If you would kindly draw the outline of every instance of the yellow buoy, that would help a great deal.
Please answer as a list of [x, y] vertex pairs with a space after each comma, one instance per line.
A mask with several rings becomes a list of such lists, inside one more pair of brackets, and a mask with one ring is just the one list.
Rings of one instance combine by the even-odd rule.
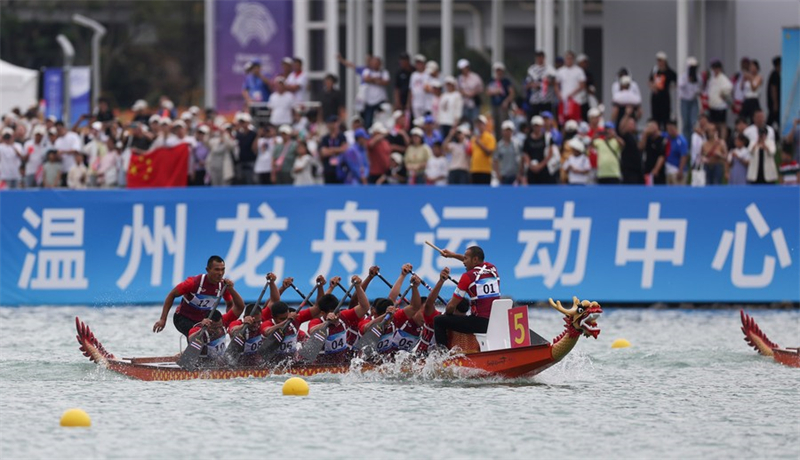
[[309, 386], [307, 382], [303, 379], [298, 377], [293, 377], [284, 382], [282, 390], [283, 395], [294, 396], [307, 396], [309, 393]]
[[614, 341], [611, 346], [613, 349], [622, 348], [626, 348], [631, 346], [631, 343], [627, 340], [623, 338], [619, 338]]
[[84, 411], [75, 407], [64, 412], [62, 416], [60, 421], [60, 425], [64, 427], [91, 427], [91, 420], [88, 414]]

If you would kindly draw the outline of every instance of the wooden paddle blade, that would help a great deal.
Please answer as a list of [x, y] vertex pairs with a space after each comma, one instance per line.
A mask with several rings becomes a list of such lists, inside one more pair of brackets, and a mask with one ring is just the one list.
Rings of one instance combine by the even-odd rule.
[[224, 361], [231, 365], [235, 365], [244, 350], [246, 325], [244, 326], [235, 333], [227, 347], [224, 356]]
[[314, 332], [311, 336], [303, 345], [298, 355], [299, 359], [304, 362], [313, 363], [323, 348], [328, 336], [328, 328], [326, 327]]
[[382, 334], [383, 324], [377, 324], [372, 327], [363, 335], [358, 339], [354, 347], [356, 349], [361, 350], [362, 354], [367, 358], [373, 356], [377, 351], [377, 345]]
[[284, 341], [285, 334], [283, 329], [278, 329], [268, 336], [265, 336], [259, 349], [259, 352], [262, 358], [267, 361], [271, 359], [275, 353], [279, 350], [280, 344]]
[[198, 338], [194, 338], [189, 344], [183, 352], [177, 362], [180, 367], [185, 369], [194, 370], [199, 366], [199, 362], [201, 357], [201, 353], [205, 344]]

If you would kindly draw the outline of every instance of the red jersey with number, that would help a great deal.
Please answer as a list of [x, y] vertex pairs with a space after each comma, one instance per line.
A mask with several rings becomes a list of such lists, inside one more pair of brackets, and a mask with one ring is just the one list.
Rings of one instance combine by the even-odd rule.
[[472, 314], [480, 317], [489, 318], [493, 301], [500, 297], [500, 279], [496, 268], [492, 263], [484, 262], [477, 266], [462, 275], [459, 281], [456, 289], [453, 295], [458, 299], [469, 298]]
[[[176, 311], [176, 313], [198, 322], [207, 317], [213, 308], [217, 297], [223, 286], [223, 282], [215, 283], [208, 281], [206, 274], [203, 274], [188, 278], [177, 286], [176, 289], [182, 297], [181, 302]], [[232, 301], [232, 296], [230, 292], [226, 290], [223, 297], [223, 301]]]
[[[235, 315], [232, 310], [222, 315], [222, 320], [224, 328], [227, 330], [236, 323], [241, 324], [241, 321], [237, 319], [236, 315]], [[189, 332], [189, 336], [201, 330], [201, 326], [195, 325]]]
[[[361, 320], [356, 313], [354, 309], [340, 310], [339, 317], [339, 321], [332, 322], [328, 328], [328, 339], [326, 342], [325, 352], [328, 354], [334, 354], [343, 351], [345, 351], [353, 346], [358, 338]], [[311, 330], [323, 322], [322, 318], [317, 318], [309, 322], [308, 330]], [[336, 339], [341, 336], [345, 338], [344, 347], [337, 345], [342, 343]]]

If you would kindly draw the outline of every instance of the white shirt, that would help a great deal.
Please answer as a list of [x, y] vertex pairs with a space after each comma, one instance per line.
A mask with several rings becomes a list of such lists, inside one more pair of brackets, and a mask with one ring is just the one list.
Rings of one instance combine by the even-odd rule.
[[[368, 105], [377, 105], [385, 101], [386, 101], [386, 86], [365, 82], [364, 101]], [[365, 77], [374, 78], [379, 77], [383, 80], [389, 81], [389, 74], [387, 70], [372, 70], [366, 67], [361, 74], [363, 80]]]
[[294, 101], [294, 95], [290, 92], [286, 91], [282, 93], [274, 92], [270, 95], [267, 106], [271, 109], [270, 118], [270, 122], [272, 125], [279, 126], [285, 124], [292, 124], [292, 108]]
[[720, 72], [717, 76], [711, 75], [707, 82], [708, 104], [710, 109], [719, 110], [725, 110], [729, 107], [726, 98], [730, 96], [733, 86], [731, 82], [724, 73]]
[[73, 189], [85, 189], [87, 181], [88, 169], [84, 164], [74, 164], [68, 173], [67, 178], [67, 184], [68, 188]]
[[22, 150], [18, 143], [7, 144], [5, 143], [0, 143], [0, 179], [5, 180], [18, 180], [21, 178], [19, 170], [21, 165], [21, 161], [17, 154], [22, 154]]
[[[569, 95], [580, 87], [581, 83], [586, 82], [586, 77], [583, 69], [576, 65], [570, 66], [572, 67], [563, 66], [556, 71], [556, 77], [557, 81], [560, 85], [561, 90], [562, 100], [566, 102]], [[586, 92], [584, 89], [572, 97], [577, 104], [581, 104], [585, 103], [586, 96]]]
[[588, 184], [591, 169], [590, 159], [584, 154], [580, 155], [570, 155], [562, 165], [562, 169], [566, 170], [570, 167], [581, 170], [586, 172], [577, 172], [571, 169], [568, 171], [568, 182], [571, 184]]
[[448, 92], [441, 95], [439, 103], [438, 120], [439, 125], [445, 125], [455, 127], [463, 112], [463, 98], [461, 94], [457, 91]]
[[[751, 148], [757, 143], [758, 139], [758, 127], [754, 124], [750, 124], [742, 133], [748, 138], [749, 142], [748, 147]], [[774, 146], [775, 142], [775, 132], [772, 127], [767, 125], [767, 142], [769, 145], [770, 141]]]
[[694, 130], [691, 137], [691, 159], [692, 165], [698, 165], [697, 161], [702, 160], [702, 147], [706, 140], [706, 136], [702, 135]]
[[641, 104], [641, 94], [637, 83], [632, 81], [627, 89], [622, 89], [618, 81], [615, 81], [612, 85], [612, 103], [619, 105], [637, 105]]
[[701, 92], [701, 80], [698, 75], [697, 81], [693, 83], [689, 81], [688, 73], [683, 73], [678, 80], [678, 94], [680, 99], [690, 101], [695, 100]]
[[295, 102], [306, 102], [308, 99], [308, 80], [307, 73], [304, 71], [298, 74], [294, 72], [290, 73], [286, 78], [286, 84], [291, 85], [297, 85], [298, 89], [293, 94]]
[[54, 144], [54, 148], [60, 152], [62, 156], [62, 172], [68, 173], [71, 168], [75, 163], [75, 157], [71, 154], [66, 154], [63, 152], [72, 151], [81, 151], [83, 143], [79, 135], [71, 131], [69, 131], [57, 139]]
[[36, 144], [33, 139], [27, 141], [24, 145], [23, 152], [27, 157], [27, 161], [25, 167], [25, 175], [35, 175], [43, 163], [48, 149], [48, 146], [44, 138], [41, 143]]
[[293, 166], [293, 170], [292, 174], [294, 178], [294, 185], [314, 185], [314, 179], [312, 173], [313, 159], [310, 154], [308, 154], [297, 156]]
[[437, 157], [434, 154], [427, 162], [425, 172], [427, 178], [430, 180], [436, 179], [432, 184], [439, 186], [447, 185], [447, 179], [449, 167], [447, 159], [443, 156]]
[[427, 95], [425, 91], [425, 87], [428, 83], [429, 75], [424, 72], [415, 71], [411, 75], [409, 81], [409, 87], [412, 97], [412, 106], [414, 117], [418, 117], [424, 115], [426, 103]]
[[259, 138], [257, 142], [258, 151], [256, 160], [254, 166], [254, 172], [258, 174], [265, 173], [270, 173], [272, 170], [273, 154], [274, 140], [266, 138]]

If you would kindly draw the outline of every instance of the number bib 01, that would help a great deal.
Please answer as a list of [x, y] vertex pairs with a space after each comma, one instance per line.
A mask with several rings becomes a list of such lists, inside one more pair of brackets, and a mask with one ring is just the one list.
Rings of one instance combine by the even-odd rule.
[[261, 334], [256, 334], [256, 336], [250, 338], [245, 342], [243, 350], [243, 354], [251, 354], [255, 353], [258, 349], [262, 341], [263, 337]]
[[407, 332], [399, 328], [393, 335], [391, 341], [391, 348], [405, 351], [410, 352], [420, 339], [420, 337]]
[[338, 353], [344, 351], [347, 347], [346, 335], [347, 331], [343, 329], [343, 331], [328, 336], [324, 345], [324, 350], [326, 354], [333, 354]]
[[476, 281], [476, 295], [478, 299], [498, 297], [500, 296], [499, 279], [495, 277], [489, 278], [483, 278]]

